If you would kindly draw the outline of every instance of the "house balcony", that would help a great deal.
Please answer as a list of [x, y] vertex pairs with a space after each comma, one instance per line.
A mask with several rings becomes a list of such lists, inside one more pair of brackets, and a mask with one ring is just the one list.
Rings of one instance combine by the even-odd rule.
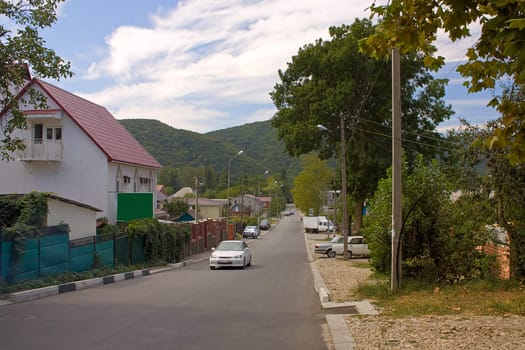
[[24, 138], [23, 143], [25, 147], [24, 149], [18, 151], [18, 159], [22, 161], [62, 161], [63, 152], [63, 148], [61, 140], [25, 139]]

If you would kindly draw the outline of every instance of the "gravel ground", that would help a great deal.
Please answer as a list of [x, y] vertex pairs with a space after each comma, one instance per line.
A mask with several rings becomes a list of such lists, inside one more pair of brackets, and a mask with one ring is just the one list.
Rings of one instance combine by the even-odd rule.
[[[401, 318], [394, 318], [380, 315], [374, 316], [355, 315], [345, 317], [346, 324], [355, 342], [354, 350], [391, 349], [493, 349], [525, 349], [525, 317], [511, 316], [507, 317], [485, 316], [432, 316]], [[324, 255], [313, 254], [317, 266], [323, 278], [332, 302], [356, 301], [355, 292], [360, 283], [368, 282], [371, 273], [369, 269], [361, 267], [367, 259], [352, 259], [346, 261], [339, 257], [335, 259], [328, 258]], [[308, 234], [308, 240], [311, 251], [316, 243], [327, 237], [323, 234]], [[334, 349], [333, 344], [328, 340], [328, 349]]]

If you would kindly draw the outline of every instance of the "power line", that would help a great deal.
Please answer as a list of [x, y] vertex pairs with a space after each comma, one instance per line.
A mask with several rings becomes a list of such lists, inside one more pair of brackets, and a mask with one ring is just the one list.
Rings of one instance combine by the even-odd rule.
[[[401, 138], [402, 141], [405, 142], [419, 145], [432, 148], [454, 151], [454, 149], [452, 148], [446, 147], [439, 145], [435, 145], [419, 141], [411, 140], [405, 138]], [[356, 128], [354, 129], [359, 130], [370, 134], [374, 134], [374, 135], [386, 137], [390, 139], [392, 138], [392, 135], [386, 134], [365, 129], [361, 128]]]
[[[431, 140], [445, 142], [451, 142], [444, 139], [435, 137], [434, 135], [430, 136], [424, 135], [424, 134], [406, 130], [401, 131], [404, 133], [412, 134], [417, 136], [426, 138]], [[362, 118], [362, 120], [363, 120], [370, 123], [375, 124], [379, 126], [387, 128], [390, 130], [391, 130], [391, 126], [389, 125], [385, 125], [378, 122], [373, 121], [368, 119]], [[424, 132], [430, 132], [428, 131], [424, 130], [426, 131]]]

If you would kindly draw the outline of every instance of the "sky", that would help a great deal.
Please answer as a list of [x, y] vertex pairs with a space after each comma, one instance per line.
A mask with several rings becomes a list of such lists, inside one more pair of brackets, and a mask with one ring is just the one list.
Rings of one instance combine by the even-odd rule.
[[[269, 94], [278, 82], [278, 69], [285, 70], [287, 64], [301, 47], [320, 38], [329, 40], [328, 27], [352, 23], [355, 18], [369, 18], [368, 8], [372, 0], [171, 0], [67, 0], [59, 6], [57, 23], [42, 32], [46, 45], [71, 64], [75, 77], [51, 83], [105, 107], [118, 119], [139, 118], [156, 119], [175, 128], [202, 133], [270, 119], [276, 111]], [[455, 68], [461, 61], [466, 50], [475, 41], [471, 39], [458, 44], [439, 42], [439, 53], [446, 57], [448, 63], [436, 76], [450, 79], [445, 100], [451, 105], [456, 113], [450, 120], [440, 125], [440, 129], [457, 126], [459, 116], [476, 125], [496, 117], [495, 111], [485, 106], [491, 94], [468, 95]]]

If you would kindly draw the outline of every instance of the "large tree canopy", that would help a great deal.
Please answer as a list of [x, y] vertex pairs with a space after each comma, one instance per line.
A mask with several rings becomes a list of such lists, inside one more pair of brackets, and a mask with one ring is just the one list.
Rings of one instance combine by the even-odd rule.
[[470, 80], [465, 83], [470, 93], [497, 87], [497, 82], [510, 80], [516, 87], [508, 89], [500, 96], [495, 96], [490, 105], [496, 107], [502, 115], [501, 125], [495, 132], [491, 145], [503, 147], [510, 146], [510, 159], [517, 163], [525, 162], [525, 102], [523, 98], [523, 88], [525, 84], [525, 22], [525, 0], [438, 0], [434, 1], [420, 0], [394, 0], [387, 6], [371, 6], [372, 15], [380, 18], [377, 32], [362, 42], [362, 48], [378, 57], [388, 55], [391, 48], [396, 47], [403, 53], [422, 51], [426, 55], [425, 62], [433, 68], [439, 68], [444, 62], [444, 57], [434, 57], [436, 49], [433, 43], [437, 37], [438, 30], [445, 30], [452, 42], [471, 35], [471, 29], [475, 26], [481, 25], [481, 33], [475, 45], [466, 51], [467, 62], [458, 66], [458, 71]]
[[315, 154], [309, 154], [302, 157], [301, 160], [303, 164], [303, 170], [294, 180], [294, 187], [292, 191], [295, 206], [305, 213], [309, 213], [309, 209], [313, 209], [314, 215], [318, 215], [326, 196], [325, 194], [328, 188], [328, 184], [332, 176], [332, 173], [324, 161], [321, 161]]
[[0, 140], [0, 154], [2, 160], [9, 160], [12, 151], [23, 147], [21, 140], [11, 136], [12, 132], [16, 129], [22, 129], [26, 127], [25, 117], [18, 107], [19, 104], [27, 103], [35, 105], [40, 108], [46, 108], [46, 102], [41, 94], [31, 90], [28, 101], [14, 100], [15, 94], [29, 81], [29, 66], [35, 75], [41, 78], [48, 78], [57, 79], [72, 76], [69, 63], [60, 58], [53, 50], [45, 47], [45, 42], [39, 35], [39, 30], [51, 26], [56, 20], [56, 11], [58, 4], [64, 0], [0, 0], [0, 16], [3, 20], [0, 24], [0, 127], [1, 131]]
[[[297, 156], [318, 149], [322, 158], [328, 158], [340, 150], [340, 118], [344, 119], [346, 138], [343, 142], [347, 148], [347, 187], [356, 207], [372, 194], [379, 178], [383, 176], [391, 161], [391, 90], [390, 63], [386, 60], [378, 60], [359, 52], [359, 41], [374, 33], [374, 27], [369, 20], [356, 20], [352, 25], [330, 28], [331, 41], [318, 40], [301, 48], [288, 65], [286, 71], [279, 71], [280, 82], [274, 87], [271, 96], [278, 111], [272, 119], [272, 125], [278, 129], [278, 137], [284, 140], [288, 153]], [[450, 116], [451, 112], [441, 99], [444, 95], [444, 81], [434, 80], [424, 67], [420, 56], [412, 55], [403, 57], [402, 87], [403, 105], [403, 126], [407, 157], [413, 160], [418, 153], [435, 156], [435, 149], [427, 146], [435, 143], [439, 136], [435, 129], [439, 123]], [[318, 123], [329, 129], [325, 132], [318, 129]]]

